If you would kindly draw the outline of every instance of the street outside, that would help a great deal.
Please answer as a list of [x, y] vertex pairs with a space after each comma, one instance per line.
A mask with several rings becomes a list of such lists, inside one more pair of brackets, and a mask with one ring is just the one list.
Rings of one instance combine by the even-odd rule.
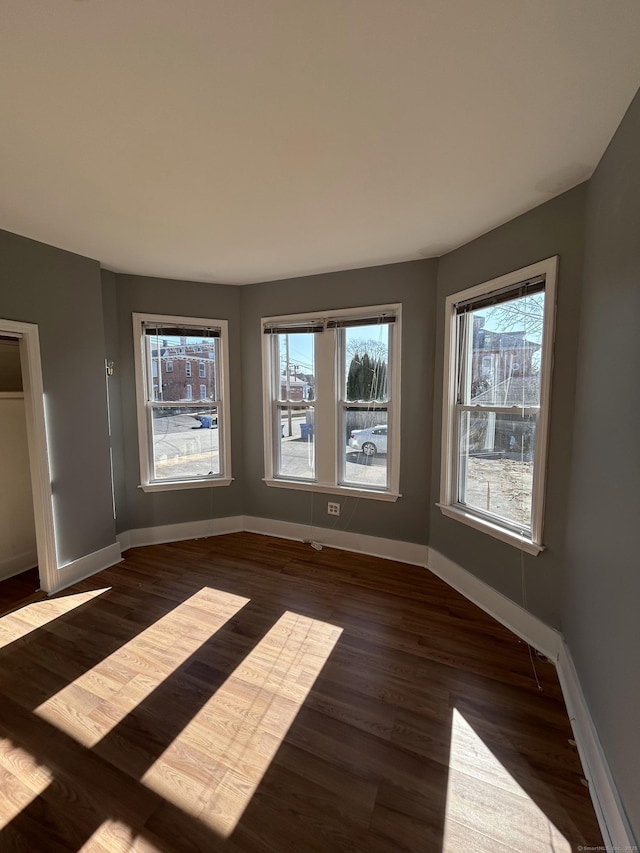
[[[201, 428], [199, 421], [189, 414], [155, 417], [153, 441], [156, 479], [200, 477], [219, 473], [219, 458], [218, 429]], [[281, 456], [282, 460], [281, 475], [306, 480], [312, 479], [313, 451], [313, 440], [303, 440], [301, 426], [306, 424], [305, 415], [292, 416], [290, 437], [288, 418], [282, 420]], [[345, 482], [357, 486], [385, 487], [387, 475], [386, 456], [368, 457], [352, 448], [346, 447]]]
[[[293, 415], [290, 435], [288, 421], [285, 417], [282, 422], [283, 427], [281, 443], [281, 474], [288, 477], [296, 477], [309, 480], [313, 477], [313, 440], [309, 441], [301, 438], [301, 427], [307, 423], [304, 415], [297, 417]], [[353, 448], [346, 446], [345, 451], [346, 462], [344, 483], [361, 487], [371, 486], [379, 488], [387, 486], [387, 467], [386, 454], [369, 457]]]
[[218, 428], [208, 429], [202, 428], [199, 421], [193, 415], [183, 414], [154, 418], [153, 423], [154, 430], [153, 441], [156, 479], [185, 478], [219, 474]]

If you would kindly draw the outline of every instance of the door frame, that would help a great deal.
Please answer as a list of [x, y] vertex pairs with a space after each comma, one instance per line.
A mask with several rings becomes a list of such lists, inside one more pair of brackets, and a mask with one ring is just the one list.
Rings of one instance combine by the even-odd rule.
[[47, 593], [55, 592], [58, 569], [46, 423], [45, 404], [38, 328], [37, 324], [0, 320], [0, 334], [18, 339], [19, 344], [26, 422], [28, 451], [36, 536], [40, 588]]

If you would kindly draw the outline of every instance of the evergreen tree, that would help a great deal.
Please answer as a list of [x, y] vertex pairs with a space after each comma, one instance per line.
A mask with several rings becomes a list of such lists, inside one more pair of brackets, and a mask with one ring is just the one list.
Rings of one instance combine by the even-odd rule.
[[347, 399], [352, 401], [360, 399], [361, 381], [361, 362], [359, 353], [357, 351], [352, 357], [347, 378]]
[[367, 352], [366, 351], [362, 357], [361, 369], [362, 383], [362, 395], [359, 399], [366, 400], [371, 400], [371, 392], [373, 377], [372, 363]]
[[385, 358], [373, 358], [365, 351], [361, 356], [359, 352], [354, 353], [350, 363], [347, 379], [347, 399], [353, 401], [365, 401], [376, 400], [380, 401], [386, 399], [387, 375], [387, 364]]
[[373, 373], [372, 394], [371, 399], [379, 401], [386, 399], [387, 373], [387, 369], [386, 362], [382, 359], [376, 359], [374, 363]]

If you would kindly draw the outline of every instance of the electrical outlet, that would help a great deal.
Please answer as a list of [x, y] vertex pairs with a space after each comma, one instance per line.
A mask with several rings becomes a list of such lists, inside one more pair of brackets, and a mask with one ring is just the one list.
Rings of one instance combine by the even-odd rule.
[[340, 504], [336, 502], [328, 502], [327, 511], [329, 515], [340, 516]]

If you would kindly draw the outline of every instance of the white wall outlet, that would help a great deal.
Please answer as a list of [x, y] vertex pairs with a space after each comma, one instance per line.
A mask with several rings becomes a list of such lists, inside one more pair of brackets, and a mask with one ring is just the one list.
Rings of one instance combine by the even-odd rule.
[[327, 507], [327, 511], [329, 515], [340, 516], [340, 503], [334, 502], [328, 502]]

